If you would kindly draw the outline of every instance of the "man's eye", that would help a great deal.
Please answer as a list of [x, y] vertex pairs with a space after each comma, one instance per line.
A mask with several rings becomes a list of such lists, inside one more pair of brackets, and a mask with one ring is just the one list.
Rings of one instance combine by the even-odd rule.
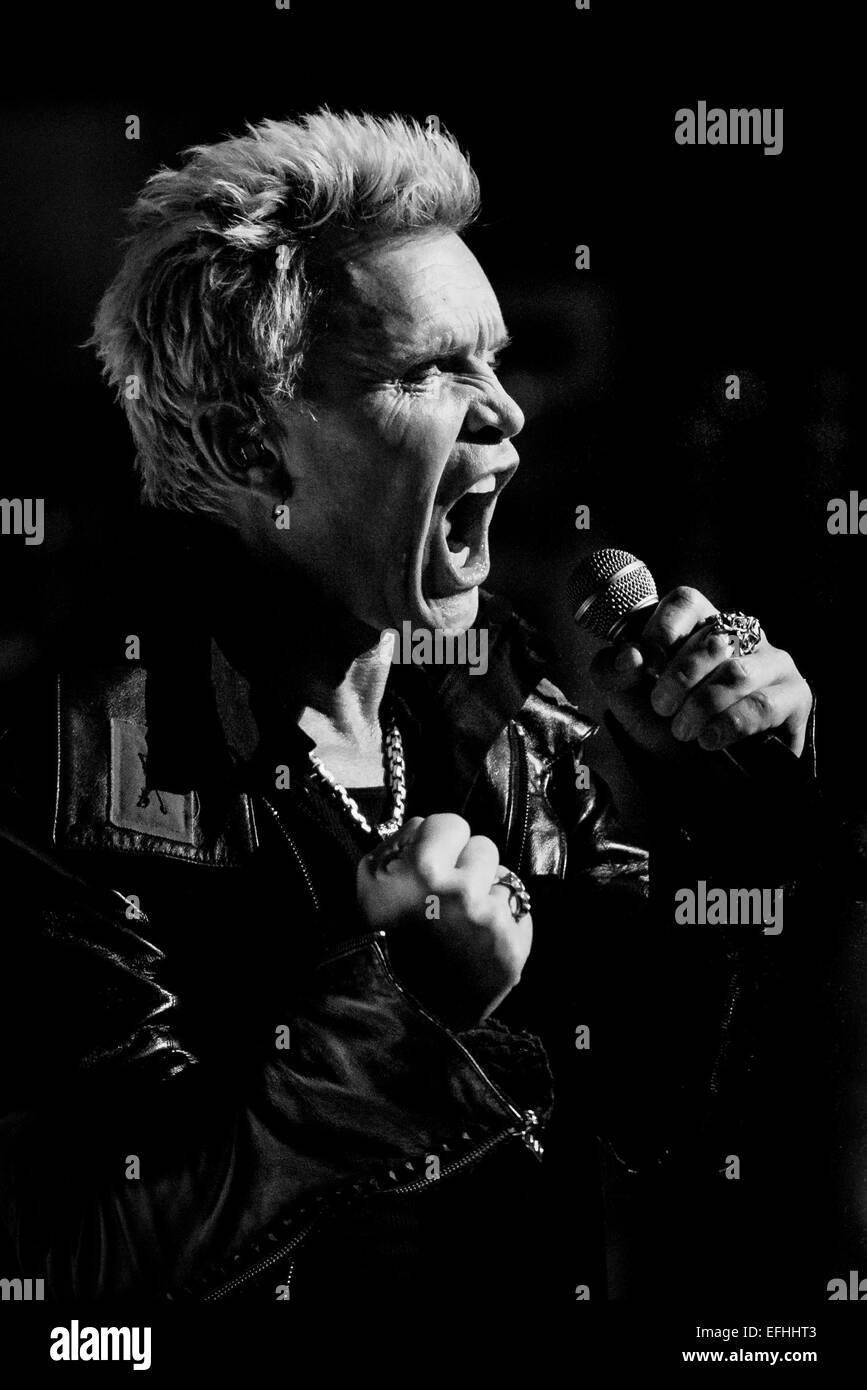
[[[452, 370], [462, 374], [467, 371], [468, 367], [457, 361], [452, 362], [441, 359], [418, 364], [403, 374], [402, 379], [405, 383], [417, 383], [432, 379], [442, 374], [444, 370]], [[502, 357], [498, 355], [486, 363], [487, 368], [495, 375], [499, 373], [502, 363]]]
[[440, 366], [435, 362], [428, 362], [417, 365], [404, 374], [402, 379], [406, 382], [418, 382], [432, 378], [441, 374]]

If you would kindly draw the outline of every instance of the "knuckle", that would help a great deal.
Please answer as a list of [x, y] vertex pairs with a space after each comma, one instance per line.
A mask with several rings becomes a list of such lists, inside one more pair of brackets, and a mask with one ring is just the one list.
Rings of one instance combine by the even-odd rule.
[[436, 812], [426, 818], [425, 825], [429, 835], [436, 839], [446, 836], [459, 835], [468, 840], [470, 833], [470, 827], [467, 821], [458, 814], [450, 812]]
[[454, 876], [436, 862], [425, 855], [421, 855], [413, 867], [418, 878], [427, 891], [443, 897], [450, 897], [455, 890]]
[[725, 691], [717, 687], [709, 686], [699, 702], [701, 709], [713, 717], [723, 714], [729, 706], [730, 701]]
[[702, 597], [699, 591], [690, 586], [684, 585], [677, 585], [667, 597], [667, 602], [675, 605], [681, 608], [686, 608], [695, 606], [700, 602]]
[[732, 657], [720, 665], [718, 672], [718, 680], [729, 688], [741, 686], [749, 679], [748, 669], [743, 659], [739, 657]]
[[731, 645], [729, 639], [723, 633], [710, 633], [706, 640], [706, 647], [710, 656], [715, 659], [725, 659], [731, 651]]
[[764, 688], [760, 688], [750, 694], [747, 698], [751, 707], [764, 720], [770, 719], [773, 715], [774, 711], [774, 702], [769, 692]]
[[468, 848], [471, 844], [475, 850], [483, 850], [490, 854], [494, 855], [499, 862], [499, 851], [498, 847], [493, 840], [486, 836], [482, 835], [471, 836], [468, 842]]

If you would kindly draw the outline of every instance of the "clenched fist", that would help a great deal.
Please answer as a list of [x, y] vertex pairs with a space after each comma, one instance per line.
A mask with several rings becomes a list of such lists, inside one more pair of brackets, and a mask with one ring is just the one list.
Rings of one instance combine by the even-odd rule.
[[516, 922], [510, 904], [510, 889], [495, 882], [505, 873], [496, 844], [484, 836], [472, 836], [468, 823], [456, 814], [444, 813], [409, 820], [400, 830], [360, 861], [357, 874], [358, 901], [364, 918], [374, 928], [387, 930], [389, 955], [397, 975], [416, 998], [451, 1028], [469, 1028], [491, 1014], [518, 982], [532, 943], [532, 918], [527, 912]]

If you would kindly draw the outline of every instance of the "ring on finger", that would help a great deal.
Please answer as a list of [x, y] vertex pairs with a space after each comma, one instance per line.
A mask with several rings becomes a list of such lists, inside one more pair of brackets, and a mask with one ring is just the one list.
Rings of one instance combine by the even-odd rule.
[[519, 923], [531, 910], [531, 902], [529, 893], [520, 878], [510, 870], [504, 869], [500, 876], [496, 878], [492, 887], [501, 886], [508, 888], [509, 892], [508, 905], [514, 921]]
[[719, 634], [724, 635], [737, 645], [736, 656], [749, 656], [763, 639], [759, 620], [739, 611], [718, 613], [708, 620], [709, 624], [708, 630], [709, 634]]

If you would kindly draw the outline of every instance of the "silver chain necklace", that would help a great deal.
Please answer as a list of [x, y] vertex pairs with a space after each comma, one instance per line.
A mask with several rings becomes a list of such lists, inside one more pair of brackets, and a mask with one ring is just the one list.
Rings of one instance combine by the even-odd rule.
[[339, 784], [317, 756], [312, 752], [308, 755], [315, 773], [334, 794], [353, 820], [367, 833], [384, 839], [399, 830], [404, 821], [406, 798], [405, 761], [401, 736], [393, 716], [389, 721], [384, 736], [384, 756], [387, 784], [393, 807], [393, 813], [390, 819], [374, 827], [363, 814], [357, 803], [343, 786]]

